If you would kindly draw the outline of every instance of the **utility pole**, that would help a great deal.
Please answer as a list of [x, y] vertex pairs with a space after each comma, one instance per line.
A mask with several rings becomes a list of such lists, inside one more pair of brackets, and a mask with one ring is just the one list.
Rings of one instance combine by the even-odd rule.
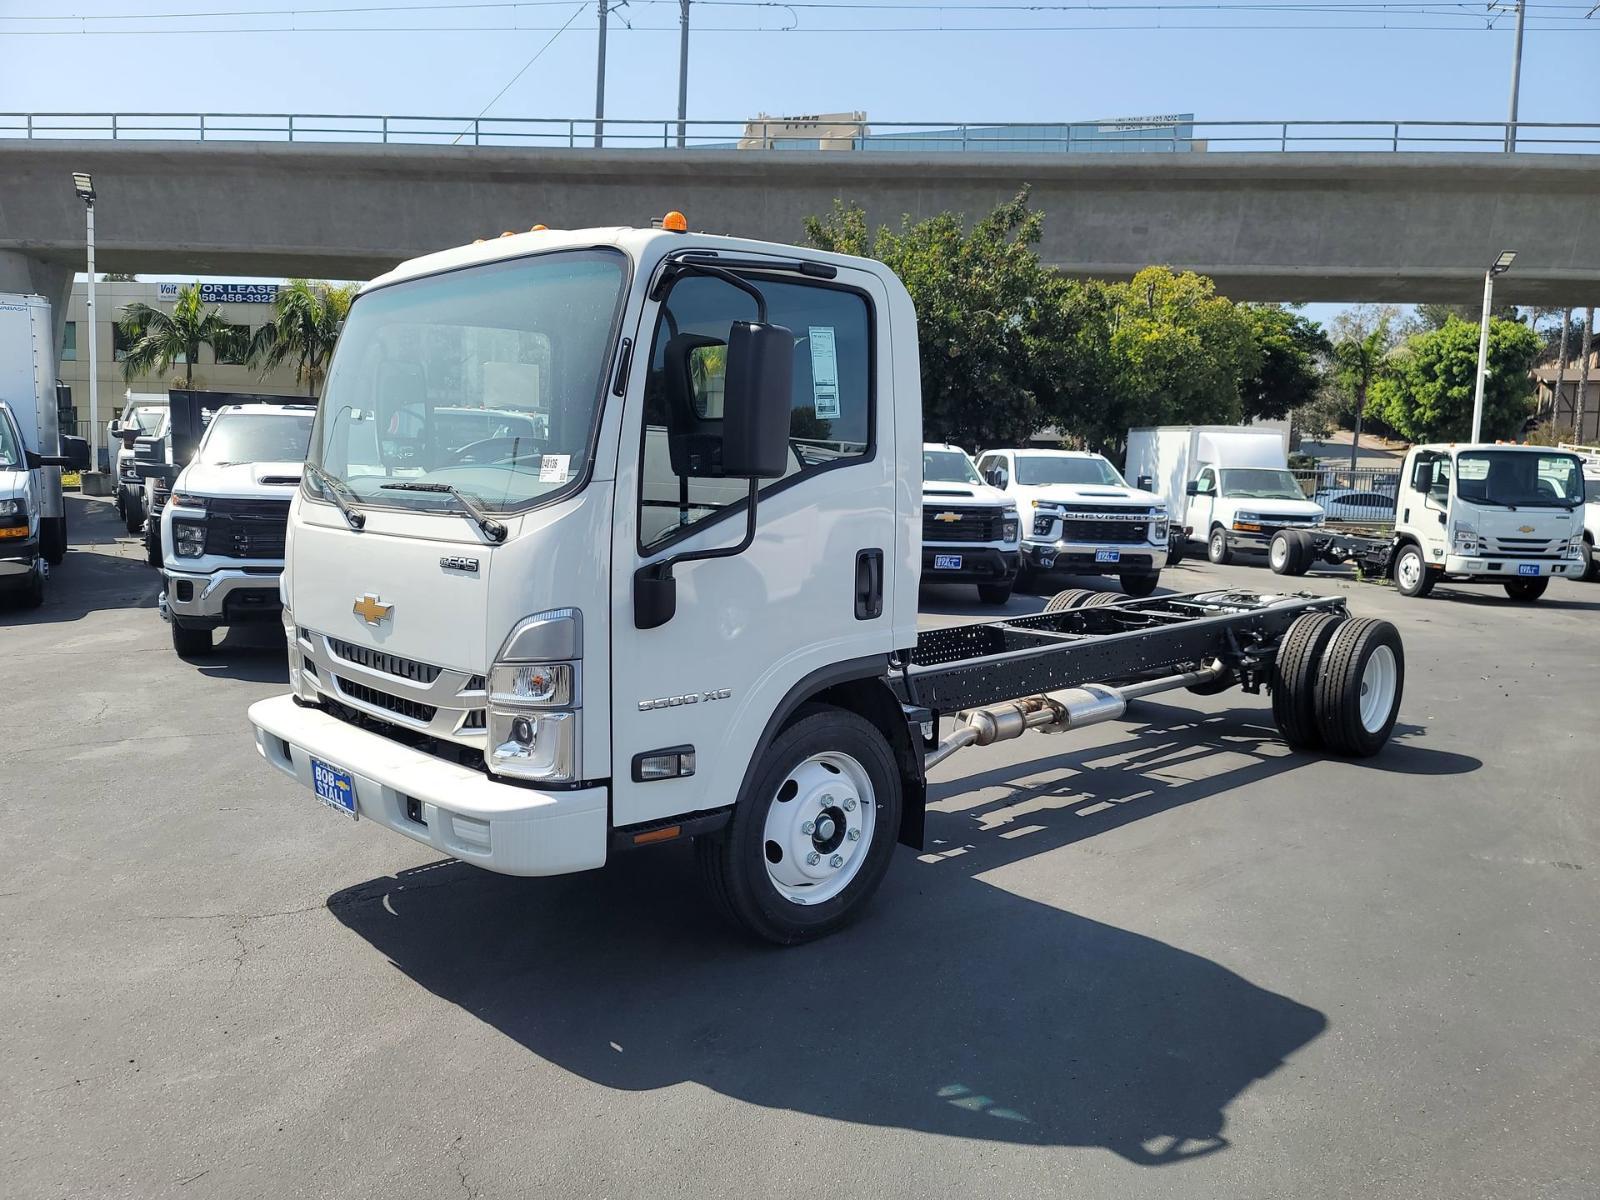
[[1476, 443], [1481, 441], [1488, 367], [1487, 356], [1491, 317], [1494, 278], [1509, 270], [1516, 256], [1516, 251], [1503, 251], [1486, 271], [1476, 370], [1476, 376], [1471, 441]]
[[690, 24], [690, 8], [691, 0], [680, 0], [680, 53], [677, 114], [678, 118], [677, 146], [681, 149], [686, 147], [687, 79], [688, 71]]
[[1517, 0], [1517, 17], [1515, 31], [1514, 49], [1509, 106], [1509, 116], [1506, 130], [1505, 151], [1512, 154], [1516, 149], [1519, 97], [1526, 0]]
[[606, 72], [607, 35], [610, 0], [598, 0], [598, 41], [594, 144], [597, 149], [603, 146], [603, 130]]
[[1581, 356], [1574, 416], [1574, 439], [1580, 443], [1583, 439], [1583, 422], [1586, 410], [1588, 377], [1590, 373], [1594, 331], [1594, 308], [1591, 304], [1585, 310], [1583, 333], [1581, 341]]

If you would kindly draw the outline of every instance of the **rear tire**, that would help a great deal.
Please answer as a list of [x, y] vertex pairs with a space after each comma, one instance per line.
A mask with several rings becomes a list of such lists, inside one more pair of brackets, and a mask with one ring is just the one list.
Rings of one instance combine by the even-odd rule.
[[187, 660], [205, 656], [213, 649], [213, 636], [211, 630], [186, 627], [180, 624], [176, 618], [169, 617], [169, 622], [174, 650], [181, 659]]
[[1511, 600], [1522, 603], [1531, 603], [1537, 601], [1547, 590], [1549, 583], [1549, 577], [1509, 580], [1504, 582], [1503, 586]]
[[138, 535], [142, 530], [144, 522], [143, 499], [139, 494], [124, 490], [123, 510], [126, 531], [131, 535]]
[[145, 521], [144, 538], [147, 564], [159, 569], [163, 564], [163, 557], [160, 539], [160, 529], [159, 520], [152, 516]]
[[67, 550], [67, 535], [66, 516], [52, 518], [39, 518], [39, 529], [41, 554], [50, 566], [59, 566], [65, 558]]
[[[696, 857], [711, 900], [727, 919], [757, 937], [786, 946], [806, 942], [835, 931], [857, 917], [884, 879], [898, 838], [902, 798], [901, 779], [891, 747], [880, 730], [858, 714], [827, 706], [807, 706], [762, 755], [728, 825], [720, 833], [696, 838]], [[815, 830], [802, 834], [799, 819], [812, 820]], [[820, 841], [824, 816], [834, 831]], [[819, 861], [810, 864], [804, 857], [813, 845]], [[854, 842], [847, 839], [851, 829], [860, 835]], [[828, 867], [837, 855], [841, 867]]]
[[1324, 652], [1317, 682], [1315, 702], [1318, 729], [1327, 748], [1337, 754], [1359, 757], [1375, 755], [1388, 742], [1398, 715], [1404, 684], [1404, 654], [1400, 635], [1391, 622], [1359, 618], [1341, 623]]
[[1120, 574], [1119, 579], [1123, 592], [1132, 597], [1139, 598], [1146, 597], [1153, 593], [1159, 583], [1159, 572], [1151, 574]]
[[1295, 545], [1289, 531], [1280, 530], [1274, 534], [1269, 545], [1268, 554], [1269, 565], [1273, 573], [1281, 575], [1294, 575]]
[[1014, 586], [1014, 581], [1009, 580], [1003, 583], [995, 584], [977, 584], [977, 589], [980, 601], [986, 605], [1000, 606], [1006, 604], [1010, 600]]
[[1211, 531], [1207, 545], [1207, 558], [1213, 565], [1225, 565], [1231, 561], [1232, 553], [1227, 541], [1226, 532], [1218, 525]]
[[1084, 601], [1096, 593], [1086, 589], [1068, 589], [1057, 593], [1048, 600], [1043, 611], [1047, 614], [1081, 607]]
[[1277, 649], [1270, 684], [1274, 721], [1284, 741], [1293, 749], [1310, 752], [1321, 748], [1322, 742], [1316, 715], [1315, 692], [1319, 669], [1327, 646], [1337, 629], [1346, 619], [1341, 614], [1309, 613], [1299, 617], [1290, 625]]
[[1392, 570], [1397, 590], [1403, 597], [1426, 598], [1432, 591], [1436, 581], [1436, 574], [1429, 571], [1421, 547], [1411, 542], [1402, 546], [1396, 554]]
[[1584, 565], [1584, 569], [1580, 579], [1591, 582], [1600, 581], [1600, 557], [1593, 542], [1586, 537], [1580, 546], [1580, 551]]
[[1107, 591], [1093, 591], [1080, 603], [1075, 607], [1082, 608], [1099, 607], [1118, 603], [1122, 598], [1118, 593]]

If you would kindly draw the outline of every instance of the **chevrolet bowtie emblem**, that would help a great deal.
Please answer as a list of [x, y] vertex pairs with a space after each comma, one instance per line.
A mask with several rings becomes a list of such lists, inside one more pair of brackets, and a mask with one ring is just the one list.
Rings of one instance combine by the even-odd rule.
[[961, 515], [955, 512], [944, 512], [934, 516], [934, 520], [945, 523], [953, 523], [961, 520]]
[[1524, 525], [1519, 527], [1519, 532], [1524, 533], [1531, 533], [1535, 531], [1535, 527], [1531, 525]]
[[382, 603], [375, 594], [365, 593], [357, 598], [351, 611], [371, 626], [377, 626], [391, 615], [394, 605]]

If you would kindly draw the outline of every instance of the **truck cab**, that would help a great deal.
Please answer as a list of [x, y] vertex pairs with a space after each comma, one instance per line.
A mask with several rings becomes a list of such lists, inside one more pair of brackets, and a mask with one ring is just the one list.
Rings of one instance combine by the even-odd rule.
[[982, 603], [1000, 605], [1009, 601], [1019, 567], [1019, 523], [1017, 502], [982, 481], [973, 462], [962, 448], [946, 443], [926, 443], [922, 455], [922, 583], [975, 582]]
[[1150, 491], [1130, 487], [1104, 456], [1085, 452], [1032, 449], [1002, 449], [983, 452], [978, 463], [981, 475], [1017, 505], [1022, 515], [1021, 579], [1026, 587], [1048, 573], [1116, 576], [1126, 594], [1143, 597], [1154, 591], [1167, 558], [1169, 522], [1166, 504]]
[[145, 519], [145, 478], [138, 472], [136, 460], [136, 442], [139, 437], [167, 438], [170, 408], [166, 395], [137, 394], [129, 392], [123, 412], [108, 425], [108, 443], [112, 448], [116, 490], [114, 502], [129, 534], [141, 534]]
[[186, 659], [211, 650], [214, 629], [247, 621], [277, 618], [281, 606], [277, 578], [282, 569], [289, 508], [300, 479], [316, 409], [308, 404], [227, 405], [214, 414], [188, 464], [180, 471], [159, 517], [163, 583], [159, 612], [168, 621], [175, 651]]
[[1580, 458], [1569, 451], [1547, 447], [1494, 443], [1414, 445], [1406, 455], [1396, 499], [1395, 545], [1392, 570], [1398, 591], [1407, 596], [1425, 596], [1441, 580], [1500, 583], [1513, 600], [1536, 601], [1554, 577], [1580, 577], [1586, 569], [1582, 553], [1586, 488]]
[[1325, 509], [1307, 498], [1292, 473], [1285, 467], [1232, 467], [1204, 464], [1186, 487], [1187, 506], [1184, 523], [1196, 537], [1205, 539], [1208, 560], [1216, 564], [1227, 563], [1236, 551], [1265, 554], [1274, 535], [1279, 529], [1309, 527], [1321, 524]]

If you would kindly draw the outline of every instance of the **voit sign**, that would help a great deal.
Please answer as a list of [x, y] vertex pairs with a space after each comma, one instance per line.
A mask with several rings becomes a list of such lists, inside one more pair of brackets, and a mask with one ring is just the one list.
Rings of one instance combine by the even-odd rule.
[[[274, 302], [280, 285], [269, 283], [228, 282], [204, 282], [199, 284], [202, 303], [214, 304], [270, 304]], [[159, 283], [159, 297], [163, 300], [176, 300], [183, 283]]]

